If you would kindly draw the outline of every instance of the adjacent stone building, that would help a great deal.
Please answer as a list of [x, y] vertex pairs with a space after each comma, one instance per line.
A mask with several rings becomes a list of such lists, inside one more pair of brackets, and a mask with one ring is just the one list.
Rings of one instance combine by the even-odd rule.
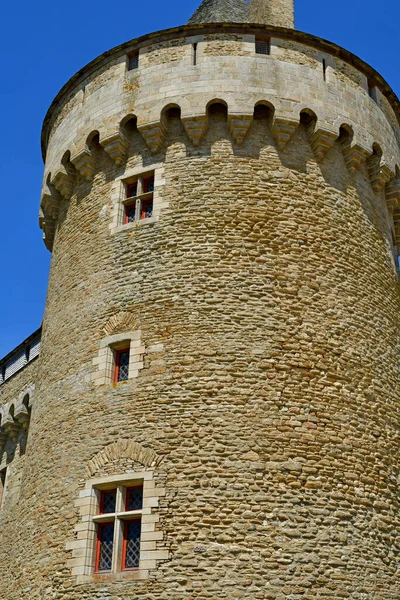
[[400, 106], [397, 97], [378, 73], [347, 50], [293, 28], [293, 0], [204, 0], [187, 25], [142, 36], [107, 52], [78, 72], [62, 89], [48, 111], [41, 136], [45, 167], [40, 217], [45, 243], [53, 254], [43, 327], [0, 362], [0, 490], [0, 598], [29, 600], [397, 600], [399, 596], [399, 295], [397, 249], [400, 233]]

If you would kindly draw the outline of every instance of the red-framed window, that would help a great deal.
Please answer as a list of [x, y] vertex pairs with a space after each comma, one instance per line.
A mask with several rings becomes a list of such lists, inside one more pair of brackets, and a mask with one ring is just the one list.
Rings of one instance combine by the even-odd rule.
[[151, 217], [153, 213], [154, 173], [145, 177], [139, 176], [136, 181], [127, 184], [126, 191], [128, 200], [132, 198], [132, 202], [125, 204], [124, 224]]
[[143, 179], [143, 193], [153, 193], [154, 191], [154, 176], [152, 176], [145, 179]]
[[100, 500], [100, 514], [114, 513], [116, 509], [116, 495], [117, 491], [115, 487], [115, 489], [101, 491]]
[[135, 569], [139, 568], [140, 552], [141, 521], [139, 517], [138, 519], [126, 521], [124, 527], [124, 532], [122, 554], [122, 569], [125, 570]]
[[138, 510], [142, 509], [143, 505], [143, 485], [138, 485], [136, 486], [127, 488], [126, 493], [125, 511], [129, 511]]
[[112, 563], [114, 539], [114, 521], [111, 521], [98, 524], [95, 565], [95, 572], [111, 571], [112, 567]]
[[114, 379], [114, 383], [128, 380], [129, 374], [129, 358], [130, 350], [129, 348], [130, 347], [115, 351], [115, 362]]

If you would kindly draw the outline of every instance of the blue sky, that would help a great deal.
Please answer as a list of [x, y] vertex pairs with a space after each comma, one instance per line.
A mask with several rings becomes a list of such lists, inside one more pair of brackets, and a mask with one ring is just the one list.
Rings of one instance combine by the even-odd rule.
[[[67, 3], [47, 0], [29, 1], [23, 0], [19, 2], [6, 2], [1, 11], [0, 22], [1, 77], [0, 92], [0, 106], [2, 117], [2, 153], [0, 171], [2, 181], [0, 235], [1, 277], [0, 312], [0, 359], [40, 325], [44, 308], [50, 256], [43, 243], [38, 225], [38, 213], [43, 167], [40, 150], [40, 132], [43, 119], [50, 103], [63, 84], [80, 68], [107, 49], [143, 34], [185, 23], [199, 4], [198, 0], [162, 2], [155, 0], [140, 3], [121, 0], [116, 4], [100, 0], [71, 0]], [[400, 74], [398, 62], [400, 34], [400, 0], [324, 0], [296, 0], [296, 28], [338, 43], [367, 61], [384, 76], [396, 93], [400, 96]]]

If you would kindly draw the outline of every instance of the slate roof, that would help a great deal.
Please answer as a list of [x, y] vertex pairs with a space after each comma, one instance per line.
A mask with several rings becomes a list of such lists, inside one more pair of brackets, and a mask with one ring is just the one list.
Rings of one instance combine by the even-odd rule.
[[230, 23], [244, 23], [248, 22], [248, 5], [246, 0], [204, 0], [189, 20], [187, 24], [210, 23], [221, 23], [225, 22]]

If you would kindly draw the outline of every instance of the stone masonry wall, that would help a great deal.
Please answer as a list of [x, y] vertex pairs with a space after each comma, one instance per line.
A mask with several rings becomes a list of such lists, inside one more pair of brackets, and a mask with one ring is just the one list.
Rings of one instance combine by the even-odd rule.
[[[172, 600], [307, 600], [348, 598], [354, 600], [397, 600], [400, 581], [396, 562], [399, 551], [398, 281], [391, 251], [390, 221], [382, 193], [373, 193], [365, 164], [350, 176], [338, 140], [320, 165], [316, 162], [304, 124], [299, 126], [283, 151], [278, 149], [261, 110], [240, 147], [234, 143], [222, 109], [210, 112], [207, 132], [196, 149], [189, 141], [179, 118], [166, 119], [166, 140], [160, 152], [152, 155], [139, 132], [131, 133], [126, 165], [118, 168], [102, 148], [96, 150], [97, 170], [91, 183], [79, 176], [70, 202], [61, 215], [55, 239], [32, 424], [17, 521], [7, 526], [4, 540], [13, 547], [0, 575], [0, 597], [6, 600]], [[109, 579], [95, 583], [77, 583], [69, 563], [80, 517], [76, 503], [94, 464], [96, 476], [124, 473], [144, 466], [124, 457], [93, 463], [94, 457], [120, 440], [130, 440], [158, 457], [154, 476], [166, 490], [157, 510], [156, 531], [163, 531], [162, 547], [170, 553], [144, 581]], [[110, 193], [115, 178], [136, 167], [151, 168], [152, 163], [164, 163], [163, 198], [169, 200], [158, 221], [110, 234]], [[131, 313], [145, 349], [143, 370], [125, 385], [93, 384], [94, 360], [107, 323], [119, 313]]]
[[249, 23], [261, 23], [269, 25], [274, 25], [282, 27], [293, 28], [294, 26], [294, 0], [249, 0]]

